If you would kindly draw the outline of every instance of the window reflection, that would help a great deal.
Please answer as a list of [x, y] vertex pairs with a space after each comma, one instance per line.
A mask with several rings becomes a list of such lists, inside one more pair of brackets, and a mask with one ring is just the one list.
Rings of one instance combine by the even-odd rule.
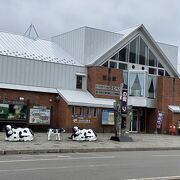
[[133, 63], [137, 63], [137, 51], [138, 45], [137, 47], [138, 43], [138, 38], [134, 39], [130, 44], [130, 49], [129, 62]]
[[[141, 36], [138, 36], [134, 39], [124, 47], [117, 52], [112, 56], [103, 64], [101, 65], [110, 68], [112, 68], [126, 70], [130, 67], [135, 67], [130, 69], [138, 70], [140, 69], [144, 70], [148, 70], [148, 73], [154, 75], [169, 76], [169, 75], [165, 69], [165, 67], [158, 61], [161, 61], [161, 59], [157, 59], [156, 55], [153, 52], [150, 48], [145, 42]], [[134, 64], [139, 64], [144, 66], [135, 66]], [[133, 65], [131, 64], [131, 66], [128, 65], [129, 61], [130, 63], [134, 63]]]
[[150, 98], [155, 98], [156, 96], [156, 86], [157, 80], [156, 76], [148, 75], [147, 82], [147, 97]]
[[129, 88], [130, 94], [128, 95], [133, 96], [144, 96], [144, 83], [145, 79], [144, 77], [144, 73], [135, 73], [131, 72], [130, 75], [129, 82], [129, 86], [130, 90]]
[[153, 51], [149, 50], [149, 66], [152, 66], [156, 67], [157, 65], [157, 60], [155, 56], [152, 52]]
[[124, 47], [121, 51], [120, 49], [119, 56], [119, 61], [123, 61], [126, 62], [127, 60], [127, 47]]
[[147, 63], [147, 60], [148, 46], [147, 46], [142, 38], [140, 38], [140, 49], [139, 60], [139, 64], [144, 65], [148, 64]]

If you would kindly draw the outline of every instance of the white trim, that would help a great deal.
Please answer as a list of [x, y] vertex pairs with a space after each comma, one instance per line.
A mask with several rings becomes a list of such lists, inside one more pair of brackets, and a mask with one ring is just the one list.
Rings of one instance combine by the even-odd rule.
[[54, 93], [58, 94], [57, 90], [54, 88], [39, 87], [35, 86], [30, 86], [20, 85], [14, 84], [0, 83], [0, 89], [10, 89], [15, 90], [28, 91], [41, 92], [50, 93]]
[[82, 73], [76, 73], [76, 75], [81, 76], [86, 76], [86, 74]]

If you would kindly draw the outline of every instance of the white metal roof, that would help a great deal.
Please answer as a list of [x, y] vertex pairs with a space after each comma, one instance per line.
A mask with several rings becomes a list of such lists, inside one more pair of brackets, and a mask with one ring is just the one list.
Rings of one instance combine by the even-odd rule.
[[32, 39], [25, 36], [18, 35], [4, 32], [0, 32], [0, 54], [2, 55], [18, 57], [38, 60], [52, 62], [66, 64], [82, 66], [80, 63], [73, 58], [65, 51], [59, 46], [53, 42], [36, 38], [38, 39]]
[[39, 92], [52, 93], [56, 93], [58, 94], [57, 90], [54, 88], [47, 88], [43, 87], [29, 86], [20, 85], [10, 84], [4, 83], [0, 83], [0, 87], [1, 89], [5, 89], [20, 90], [28, 91]]
[[128, 35], [137, 29], [141, 26], [141, 24], [137, 26], [136, 26], [126, 29], [116, 32], [117, 33], [121, 34], [125, 36]]
[[176, 113], [180, 113], [180, 106], [168, 105], [168, 109], [173, 112]]
[[113, 108], [113, 104], [114, 100], [112, 99], [96, 98], [91, 95], [88, 91], [74, 90], [68, 90], [58, 89], [60, 96], [65, 100], [68, 105], [82, 106], [95, 107], [112, 108]]

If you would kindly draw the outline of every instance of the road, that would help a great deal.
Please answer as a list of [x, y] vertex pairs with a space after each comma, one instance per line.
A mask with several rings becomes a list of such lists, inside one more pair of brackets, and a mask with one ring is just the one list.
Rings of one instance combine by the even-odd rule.
[[154, 179], [180, 179], [180, 151], [132, 151], [130, 152], [123, 152], [89, 153], [80, 153], [52, 154], [24, 155], [10, 155], [0, 156], [0, 180], [51, 180], [100, 180], [141, 179], [149, 180]]

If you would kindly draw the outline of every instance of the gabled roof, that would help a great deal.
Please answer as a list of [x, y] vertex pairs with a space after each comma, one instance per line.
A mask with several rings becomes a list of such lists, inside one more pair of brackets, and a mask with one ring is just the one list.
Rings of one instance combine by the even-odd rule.
[[0, 32], [0, 55], [3, 55], [17, 57], [36, 60], [52, 62], [65, 64], [82, 66], [80, 63], [73, 58], [65, 51], [55, 43], [50, 41], [44, 40], [37, 38], [35, 39], [29, 38], [25, 36], [8, 33], [4, 32]]
[[122, 37], [122, 35], [117, 33], [103, 30], [85, 26], [59, 35], [57, 36], [52, 37], [52, 41], [56, 42], [59, 46], [66, 50], [71, 56], [78, 60], [81, 64], [86, 65], [93, 59], [102, 52], [103, 52], [116, 41], [121, 37]]
[[141, 25], [131, 28], [121, 31], [117, 32], [123, 35], [122, 37], [118, 39], [115, 43], [103, 52], [97, 57], [88, 64], [89, 65], [98, 65], [103, 63], [103, 61], [107, 60], [108, 54], [112, 53], [113, 51], [113, 49], [117, 49], [119, 47], [123, 44], [124, 44], [128, 43], [127, 39], [138, 31], [140, 31], [144, 33], [149, 41], [150, 42], [154, 45], [153, 46], [158, 53], [159, 51], [159, 53], [161, 57], [167, 65], [168, 67], [175, 77], [179, 77], [179, 75], [177, 71], [171, 63], [170, 61], [159, 46], [158, 45], [155, 40], [154, 40], [150, 34], [146, 29], [142, 23]]
[[97, 107], [109, 108], [113, 108], [113, 104], [114, 100], [112, 99], [96, 98], [89, 93], [88, 91], [76, 90], [68, 90], [58, 89], [58, 91], [60, 95], [68, 105], [80, 106]]

